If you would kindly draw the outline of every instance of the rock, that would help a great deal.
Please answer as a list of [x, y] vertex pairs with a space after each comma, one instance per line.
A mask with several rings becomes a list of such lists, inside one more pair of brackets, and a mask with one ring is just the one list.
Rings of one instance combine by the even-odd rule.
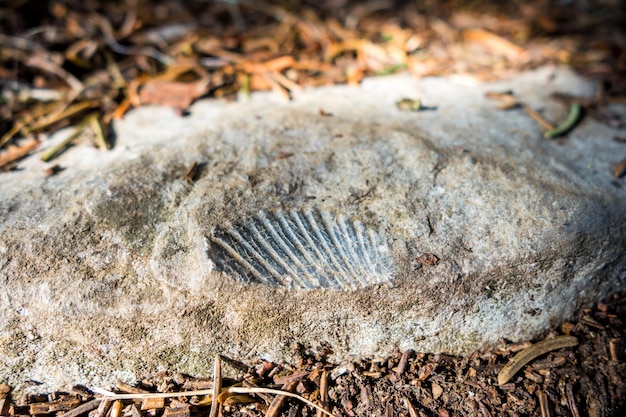
[[[211, 374], [213, 356], [218, 353], [244, 360], [260, 356], [272, 361], [294, 360], [296, 342], [313, 349], [328, 343], [337, 361], [361, 355], [385, 355], [397, 348], [465, 354], [503, 338], [514, 341], [536, 337], [587, 303], [623, 286], [626, 279], [625, 235], [626, 183], [612, 177], [612, 167], [624, 157], [626, 146], [611, 140], [616, 131], [588, 117], [564, 140], [544, 140], [541, 129], [522, 110], [498, 111], [483, 93], [510, 89], [552, 121], [565, 119], [568, 108], [549, 97], [556, 90], [583, 96], [594, 95], [592, 84], [563, 69], [546, 68], [497, 84], [463, 86], [448, 79], [417, 80], [405, 75], [368, 79], [359, 87], [337, 86], [303, 92], [288, 104], [269, 94], [256, 94], [248, 104], [205, 100], [194, 105], [189, 116], [180, 117], [167, 108], [138, 108], [116, 125], [116, 148], [103, 153], [83, 143], [68, 150], [53, 162], [67, 169], [47, 178], [37, 154], [20, 163], [21, 170], [2, 174], [0, 194], [0, 380], [22, 390], [27, 379], [43, 383], [34, 389], [45, 392], [79, 383], [96, 386], [134, 379], [162, 369], [202, 376]], [[429, 109], [417, 112], [399, 110], [394, 103], [405, 97], [420, 99]], [[194, 161], [200, 164], [194, 181], [185, 181], [185, 174]], [[68, 132], [59, 132], [49, 143], [59, 142]]]

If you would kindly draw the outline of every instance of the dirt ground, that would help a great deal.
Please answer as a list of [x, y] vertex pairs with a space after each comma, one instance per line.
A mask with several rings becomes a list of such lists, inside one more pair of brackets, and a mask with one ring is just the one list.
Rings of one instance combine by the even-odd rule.
[[[20, 159], [37, 149], [57, 129], [73, 125], [75, 131], [68, 141], [45, 155], [49, 176], [68, 168], [55, 165], [55, 155], [76, 140], [90, 140], [104, 151], [114, 145], [110, 125], [132, 108], [148, 104], [170, 105], [182, 113], [197, 98], [245, 99], [252, 91], [271, 90], [288, 101], [292, 92], [301, 88], [340, 83], [358, 84], [364, 77], [406, 71], [417, 77], [460, 74], [483, 80], [500, 79], [542, 65], [567, 65], [598, 81], [599, 94], [595, 100], [579, 101], [587, 117], [594, 117], [613, 127], [624, 128], [624, 120], [606, 110], [610, 103], [626, 103], [626, 3], [617, 0], [556, 2], [539, 0], [505, 2], [477, 1], [353, 1], [343, 0], [270, 2], [249, 0], [213, 1], [134, 0], [125, 2], [0, 0], [0, 170], [18, 169]], [[15, 398], [8, 387], [0, 384], [0, 415], [22, 416], [41, 415], [111, 417], [223, 415], [228, 416], [320, 416], [325, 414], [302, 401], [311, 400], [335, 416], [626, 416], [626, 294], [621, 292], [579, 313], [575, 321], [563, 324], [538, 341], [500, 345], [464, 358], [408, 351], [385, 358], [369, 358], [349, 363], [330, 363], [327, 358], [333, 347], [295, 347], [302, 358], [299, 364], [241, 363], [235, 358], [222, 358], [221, 393], [215, 403], [207, 392], [215, 390], [213, 375], [191, 377], [177, 374], [148, 375], [134, 386], [116, 384], [114, 392], [138, 396], [130, 399], [103, 396], [92, 391], [95, 387], [75, 387], [71, 392]], [[511, 358], [521, 369], [506, 382], [501, 372]], [[155, 392], [176, 393], [170, 398], [140, 398]], [[299, 398], [276, 396], [272, 389], [294, 392]], [[626, 175], [626, 160], [615, 168], [615, 177]], [[201, 391], [194, 396], [182, 391]]]

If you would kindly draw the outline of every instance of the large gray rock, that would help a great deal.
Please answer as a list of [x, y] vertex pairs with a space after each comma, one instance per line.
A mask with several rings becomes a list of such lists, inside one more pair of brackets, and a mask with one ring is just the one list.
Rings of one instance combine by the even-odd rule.
[[[566, 71], [547, 68], [499, 84], [467, 86], [443, 79], [414, 80], [409, 75], [370, 79], [358, 87], [332, 87], [303, 92], [287, 104], [270, 94], [255, 94], [250, 103], [200, 102], [183, 118], [164, 108], [139, 108], [116, 125], [117, 147], [103, 154], [85, 143], [69, 149], [56, 162], [68, 169], [48, 178], [37, 155], [22, 162], [19, 171], [0, 175], [0, 378], [21, 390], [26, 379], [44, 383], [36, 389], [44, 391], [79, 383], [102, 385], [165, 369], [199, 375], [209, 375], [214, 353], [243, 359], [259, 356], [272, 360], [291, 360], [295, 342], [314, 347], [329, 343], [338, 361], [358, 355], [385, 355], [397, 348], [465, 354], [502, 338], [513, 340], [532, 338], [571, 315], [578, 307], [624, 285], [626, 278], [625, 237], [626, 183], [612, 178], [612, 168], [626, 153], [626, 146], [611, 140], [617, 132], [588, 118], [564, 141], [545, 140], [539, 127], [522, 111], [496, 111], [483, 92], [513, 88], [518, 96], [553, 120], [563, 120], [568, 109], [548, 97], [557, 90], [588, 97], [594, 94], [591, 84]], [[416, 113], [399, 111], [394, 103], [405, 96], [418, 97], [438, 109]], [[195, 160], [202, 164], [195, 183], [183, 180], [186, 170]], [[57, 134], [52, 142], [62, 140], [67, 132]]]

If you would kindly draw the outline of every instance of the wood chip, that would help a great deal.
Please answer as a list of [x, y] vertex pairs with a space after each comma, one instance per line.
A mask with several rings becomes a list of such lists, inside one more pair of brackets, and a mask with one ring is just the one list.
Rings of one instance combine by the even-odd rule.
[[611, 358], [611, 360], [619, 364], [623, 361], [624, 353], [624, 338], [612, 338], [609, 342], [609, 351]]
[[131, 404], [130, 407], [130, 409], [131, 417], [142, 417], [142, 415], [141, 413], [135, 404]]
[[105, 417], [105, 416], [111, 407], [113, 402], [112, 400], [107, 399], [103, 399], [96, 410], [95, 417]]
[[542, 417], [551, 417], [551, 411], [548, 397], [546, 393], [542, 390], [541, 390], [536, 393], [539, 399], [539, 400]]
[[[324, 370], [321, 375], [320, 380], [320, 386], [319, 391], [320, 399], [320, 403], [323, 408], [328, 409], [328, 371]], [[316, 417], [322, 417], [323, 413], [319, 409], [316, 412]]]
[[413, 405], [407, 398], [403, 398], [403, 403], [409, 412], [409, 416], [412, 417], [419, 417], [419, 415], [417, 411]]
[[64, 413], [56, 415], [59, 417], [77, 417], [92, 410], [96, 409], [99, 405], [101, 399], [94, 399], [92, 400]]
[[431, 388], [433, 399], [437, 400], [443, 393], [443, 388], [439, 385], [435, 383], [433, 383], [431, 387]]
[[189, 417], [190, 415], [190, 408], [188, 404], [184, 404], [184, 406], [180, 406], [174, 408], [170, 406], [165, 408], [165, 410], [163, 414], [163, 417]]
[[408, 349], [403, 352], [403, 353], [398, 364], [394, 369], [394, 370], [398, 375], [402, 375], [405, 371], [409, 361], [411, 355], [412, 355], [413, 351], [414, 350]]
[[483, 417], [492, 417], [492, 416], [489, 410], [481, 400], [477, 400], [479, 406], [479, 410], [480, 410]]
[[79, 405], [81, 401], [75, 398], [70, 399], [53, 401], [51, 402], [47, 402], [30, 404], [30, 414], [46, 414], [53, 413], [61, 411], [67, 411], [72, 409]]
[[[114, 401], [110, 408], [108, 415], [110, 417], [120, 417], [122, 409], [122, 402], [118, 400], [117, 400], [115, 401]], [[133, 405], [133, 408], [134, 406], [136, 411], [136, 407]], [[132, 407], [131, 409], [131, 414], [132, 412]]]
[[[280, 412], [287, 398], [286, 396], [278, 395], [272, 401], [264, 417], [276, 417]], [[297, 385], [298, 385], [298, 381], [293, 381], [287, 383], [283, 385], [281, 389], [288, 392], [293, 392]]]
[[277, 384], [283, 385], [291, 382], [300, 381], [305, 378], [309, 375], [309, 371], [297, 371], [292, 374], [280, 377], [275, 377], [273, 381]]
[[511, 91], [505, 92], [488, 92], [484, 95], [491, 99], [495, 99], [499, 101], [499, 104], [495, 107], [499, 110], [509, 110], [515, 108], [517, 108], [520, 104]]
[[141, 411], [159, 409], [163, 409], [165, 405], [165, 399], [163, 398], [145, 398], [147, 399], [143, 399], [141, 406]]
[[433, 266], [438, 264], [439, 262], [439, 257], [433, 254], [427, 253], [425, 253], [415, 258], [415, 261], [421, 266]]
[[5, 416], [9, 414], [9, 409], [10, 403], [8, 399], [6, 398], [0, 398], [0, 416]]

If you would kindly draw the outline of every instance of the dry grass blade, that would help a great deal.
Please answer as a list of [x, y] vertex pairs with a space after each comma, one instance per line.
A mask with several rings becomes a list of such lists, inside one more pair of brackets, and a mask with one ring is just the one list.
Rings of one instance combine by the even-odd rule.
[[62, 107], [62, 110], [53, 112], [39, 121], [28, 126], [27, 131], [32, 132], [43, 129], [57, 122], [78, 114], [87, 109], [97, 107], [100, 103], [96, 100], [88, 100], [79, 102], [65, 108], [65, 103]]
[[89, 123], [89, 116], [87, 116], [75, 127], [73, 132], [65, 139], [55, 146], [46, 152], [42, 157], [42, 161], [47, 162], [51, 160], [60, 152], [64, 149], [82, 133], [85, 128]]
[[219, 403], [217, 400], [220, 394], [222, 381], [221, 361], [219, 355], [215, 357], [214, 368], [214, 372], [213, 391], [212, 393], [214, 401], [212, 401], [211, 406], [209, 417], [216, 417], [219, 409]]
[[545, 132], [544, 136], [547, 138], [553, 138], [564, 135], [574, 128], [580, 119], [582, 115], [582, 108], [579, 103], [572, 103], [570, 106], [570, 110], [568, 115], [565, 121], [553, 129]]
[[513, 357], [507, 365], [502, 369], [498, 375], [498, 385], [502, 385], [506, 383], [525, 365], [536, 358], [548, 352], [562, 348], [576, 346], [578, 343], [578, 338], [571, 336], [558, 336], [558, 337], [537, 343], [521, 351]]
[[202, 396], [212, 396], [214, 390], [211, 389], [178, 392], [160, 393], [150, 393], [140, 394], [142, 393], [117, 394], [113, 392], [99, 388], [94, 388], [93, 392], [105, 398], [120, 400], [140, 400], [152, 398], [175, 398], [179, 397]]
[[101, 149], [105, 150], [109, 148], [105, 135], [103, 127], [99, 119], [99, 116], [97, 112], [93, 112], [88, 118], [88, 122], [91, 128], [95, 135], [96, 139], [97, 146]]
[[[218, 356], [215, 362], [215, 378], [213, 389], [178, 392], [168, 393], [129, 394], [116, 394], [110, 391], [94, 387], [93, 392], [107, 399], [123, 400], [128, 399], [138, 400], [170, 398], [174, 398], [186, 396], [193, 396], [210, 395], [215, 399], [224, 394], [269, 394], [295, 398], [331, 417], [335, 417], [333, 414], [322, 407], [308, 400], [297, 394], [281, 390], [258, 387], [241, 387], [235, 386], [221, 389], [221, 363]], [[218, 405], [218, 401], [211, 401], [211, 410], [209, 416], [213, 417], [217, 415]], [[103, 398], [99, 398], [98, 401]]]
[[554, 130], [554, 126], [547, 121], [537, 112], [529, 106], [525, 104], [522, 105], [523, 108], [530, 117], [542, 127], [548, 131]]
[[47, 103], [34, 108], [26, 115], [14, 123], [11, 129], [4, 134], [0, 140], [0, 147], [4, 146], [11, 138], [21, 131], [25, 130], [25, 127], [38, 118], [45, 117], [53, 113], [59, 109], [58, 103], [54, 102], [55, 103]]
[[9, 140], [23, 128], [23, 123], [16, 122], [11, 129], [8, 130], [0, 139], [0, 148], [4, 146]]
[[25, 65], [53, 74], [64, 80], [69, 85], [71, 89], [77, 92], [81, 91], [83, 88], [83, 84], [78, 79], [55, 63], [50, 59], [45, 59], [48, 54], [36, 54], [26, 60]]
[[258, 387], [230, 387], [225, 389], [227, 392], [243, 394], [254, 394], [261, 393], [277, 395], [281, 395], [290, 397], [295, 398], [331, 417], [336, 417], [336, 416], [322, 407], [308, 400], [297, 394], [286, 392], [281, 390]]

